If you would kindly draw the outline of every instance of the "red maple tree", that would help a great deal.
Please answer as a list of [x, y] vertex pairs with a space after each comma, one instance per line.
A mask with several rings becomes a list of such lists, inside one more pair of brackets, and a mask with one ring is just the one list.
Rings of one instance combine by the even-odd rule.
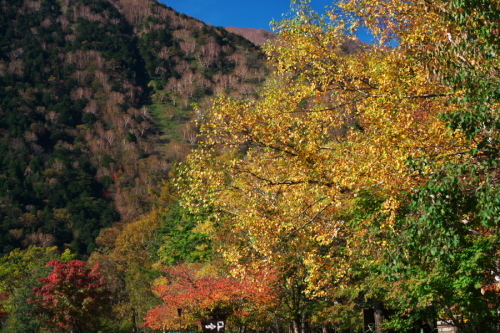
[[96, 264], [92, 267], [88, 269], [86, 261], [74, 260], [65, 263], [55, 259], [45, 265], [54, 267], [53, 271], [46, 277], [38, 279], [44, 285], [33, 288], [33, 293], [39, 297], [29, 300], [37, 305], [37, 312], [45, 317], [45, 321], [50, 327], [67, 332], [92, 332], [99, 317], [105, 314], [110, 304], [110, 293], [105, 287], [105, 282], [99, 271], [100, 266]]
[[[177, 265], [166, 270], [166, 277], [167, 283], [155, 286], [154, 290], [165, 303], [149, 311], [145, 319], [145, 326], [155, 329], [178, 329], [181, 324], [185, 327], [200, 323], [202, 319], [209, 317], [246, 317], [260, 313], [262, 309], [273, 306], [276, 300], [271, 283], [273, 279], [271, 272], [265, 273], [261, 271], [255, 276], [240, 280], [227, 276], [220, 277], [200, 274], [200, 265]], [[182, 309], [183, 317], [179, 318], [178, 309]]]

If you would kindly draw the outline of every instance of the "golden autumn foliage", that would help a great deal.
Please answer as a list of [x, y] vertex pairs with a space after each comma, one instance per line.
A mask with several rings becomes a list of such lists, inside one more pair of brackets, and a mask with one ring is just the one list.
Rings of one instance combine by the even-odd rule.
[[[251, 101], [220, 97], [205, 117], [202, 130], [206, 138], [203, 147], [190, 156], [188, 165], [181, 175], [192, 186], [186, 195], [186, 203], [194, 209], [203, 204], [213, 207], [223, 229], [236, 236], [235, 242], [227, 242], [223, 250], [227, 259], [241, 269], [248, 265], [270, 265], [287, 270], [292, 255], [293, 262], [300, 261], [309, 291], [316, 295], [323, 294], [327, 285], [340, 285], [349, 271], [349, 249], [358, 245], [348, 241], [353, 238], [342, 216], [361, 192], [370, 190], [386, 200], [381, 207], [386, 217], [382, 227], [391, 227], [402, 196], [425, 182], [427, 175], [445, 163], [466, 158], [461, 154], [470, 148], [462, 133], [449, 131], [438, 115], [453, 111], [454, 106], [447, 103], [447, 98], [454, 93], [437, 80], [430, 67], [423, 64], [424, 58], [415, 57], [411, 47], [392, 48], [382, 45], [361, 46], [357, 53], [347, 54], [341, 50], [348, 37], [344, 34], [347, 24], [331, 24], [341, 20], [332, 13], [325, 20], [299, 6], [295, 18], [278, 23], [279, 38], [266, 48], [271, 63], [275, 68], [274, 74], [260, 93], [260, 99]], [[409, 23], [416, 26], [395, 27], [388, 21], [383, 33], [397, 29], [411, 31], [403, 42], [414, 44], [416, 36], [421, 36], [420, 22], [430, 17], [421, 9]], [[410, 161], [425, 160], [428, 164], [424, 172], [416, 173], [410, 166]], [[383, 16], [411, 9], [388, 6]], [[320, 278], [325, 271], [331, 271], [331, 279]], [[366, 10], [381, 11], [380, 5], [375, 8], [366, 5]], [[426, 43], [435, 36], [430, 34], [426, 36]], [[370, 18], [377, 19], [371, 12], [366, 12]]]
[[149, 247], [155, 236], [155, 231], [161, 223], [161, 210], [156, 209], [133, 222], [124, 225], [120, 225], [102, 230], [100, 235], [97, 239], [99, 249], [93, 253], [90, 259], [90, 263], [100, 263], [102, 272], [107, 281], [107, 288], [112, 291], [114, 304], [112, 314], [122, 322], [134, 327], [139, 326], [148, 309], [157, 304], [156, 300], [151, 290], [152, 282], [155, 275], [152, 268], [153, 263]]
[[[311, 303], [323, 297], [336, 298], [353, 285], [359, 272], [365, 275], [377, 270], [390, 237], [397, 239], [402, 230], [401, 218], [425, 217], [427, 211], [417, 208], [405, 217], [411, 198], [425, 186], [448, 186], [440, 177], [456, 166], [479, 166], [485, 155], [498, 150], [495, 86], [499, 61], [493, 46], [488, 49], [480, 45], [494, 45], [495, 25], [495, 1], [484, 1], [470, 6], [440, 1], [416, 0], [412, 1], [344, 0], [321, 15], [312, 12], [306, 1], [297, 2], [293, 17], [277, 23], [278, 38], [265, 47], [273, 73], [255, 100], [243, 100], [221, 95], [201, 121], [202, 141], [199, 149], [193, 152], [178, 173], [177, 184], [183, 195], [183, 204], [193, 211], [212, 211], [212, 217], [198, 226], [219, 240], [221, 252], [238, 277], [256, 268], [271, 267], [277, 269], [282, 289], [282, 300], [297, 332], [304, 314], [312, 312]], [[367, 27], [379, 42], [373, 46], [357, 42], [355, 52], [348, 52], [347, 43], [355, 41], [351, 33], [360, 27]], [[461, 195], [474, 191], [472, 178], [456, 167], [453, 175], [463, 184], [457, 186]], [[462, 110], [476, 107], [486, 110], [486, 116], [461, 115]], [[492, 94], [489, 100], [481, 84], [482, 80], [491, 81]], [[437, 211], [441, 200], [428, 197], [431, 206], [429, 212]], [[367, 286], [366, 297], [378, 297], [375, 290], [380, 286]], [[368, 196], [372, 202], [370, 208], [360, 212]], [[477, 176], [485, 185], [488, 175]], [[474, 93], [485, 98], [477, 103]], [[463, 202], [458, 210], [470, 209]], [[359, 292], [363, 287], [358, 283], [354, 288]], [[429, 254], [442, 250], [433, 248]]]

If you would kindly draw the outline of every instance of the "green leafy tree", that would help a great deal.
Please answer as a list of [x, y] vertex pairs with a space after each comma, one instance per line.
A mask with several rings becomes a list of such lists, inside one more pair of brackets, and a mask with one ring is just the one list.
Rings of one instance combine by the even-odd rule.
[[58, 259], [64, 262], [74, 259], [74, 255], [67, 251], [59, 255], [56, 247], [44, 248], [36, 247], [32, 246], [24, 250], [17, 249], [0, 258], [0, 293], [5, 295], [0, 304], [2, 311], [6, 312], [5, 320], [2, 324], [2, 332], [38, 332], [43, 323], [40, 317], [34, 314], [35, 306], [27, 301], [27, 300], [33, 296], [32, 289], [40, 284], [38, 279], [49, 273], [50, 268], [46, 267], [46, 263], [53, 259]]
[[409, 211], [400, 226], [401, 234], [393, 245], [403, 250], [395, 256], [399, 259], [392, 269], [391, 279], [399, 275], [401, 297], [392, 296], [401, 303], [405, 295], [415, 309], [423, 310], [426, 305], [433, 304], [435, 317], [448, 321], [464, 332], [495, 331], [495, 326], [499, 319], [495, 309], [499, 306], [498, 296], [495, 292], [497, 283], [499, 255], [498, 249], [500, 232], [498, 219], [500, 194], [497, 179], [498, 170], [497, 155], [499, 148], [499, 105], [500, 101], [498, 67], [499, 37], [496, 25], [500, 22], [499, 5], [498, 1], [474, 1], [470, 2], [451, 1], [440, 3], [425, 3], [425, 11], [437, 16], [439, 24], [447, 28], [446, 37], [436, 42], [431, 53], [427, 54], [429, 64], [437, 73], [442, 82], [450, 86], [455, 94], [449, 100], [457, 109], [453, 112], [442, 116], [452, 130], [461, 130], [473, 144], [472, 150], [462, 152], [470, 158], [466, 163], [449, 164], [433, 174], [427, 184], [411, 196]]
[[208, 261], [212, 255], [212, 247], [208, 235], [196, 229], [198, 222], [202, 218], [192, 214], [186, 209], [182, 207], [176, 202], [166, 212], [158, 217], [163, 221], [162, 225], [156, 229], [156, 239], [151, 248], [153, 257], [157, 257], [163, 264], [170, 265], [184, 262], [191, 263]]

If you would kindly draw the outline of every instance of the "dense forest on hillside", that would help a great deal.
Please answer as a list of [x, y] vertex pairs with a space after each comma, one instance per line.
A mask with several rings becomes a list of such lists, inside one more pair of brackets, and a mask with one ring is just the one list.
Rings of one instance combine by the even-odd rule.
[[30, 1], [1, 2], [0, 45], [0, 204], [0, 251], [5, 254], [16, 248], [25, 248], [31, 245], [68, 248], [80, 255], [89, 255], [95, 248], [95, 239], [102, 229], [120, 221], [127, 222], [148, 211], [157, 198], [152, 192], [166, 178], [173, 165], [184, 158], [196, 141], [195, 115], [192, 111], [192, 103], [207, 104], [209, 96], [222, 91], [243, 96], [251, 96], [265, 75], [262, 55], [252, 43], [221, 28], [215, 28], [176, 12], [157, 2], [110, 1], [106, 0]]
[[[340, 0], [319, 15], [307, 1], [292, 1], [291, 13], [275, 25], [277, 35], [261, 49], [242, 37], [178, 13], [152, 0], [0, 0], [0, 101], [0, 325], [2, 332], [142, 332], [219, 331], [222, 324], [227, 332], [310, 333], [429, 333], [440, 331], [467, 333], [500, 333], [500, 186], [498, 180], [500, 81], [500, 4], [498, 0]], [[360, 26], [374, 34], [374, 45], [362, 44], [354, 37]]]

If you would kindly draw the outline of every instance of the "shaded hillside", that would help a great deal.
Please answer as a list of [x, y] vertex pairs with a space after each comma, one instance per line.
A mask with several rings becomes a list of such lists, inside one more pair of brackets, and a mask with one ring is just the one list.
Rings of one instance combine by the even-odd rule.
[[35, 245], [69, 247], [79, 254], [90, 254], [94, 248], [94, 240], [101, 229], [120, 221], [129, 221], [148, 210], [155, 198], [151, 191], [166, 178], [174, 163], [182, 159], [196, 141], [196, 127], [189, 121], [192, 117], [191, 102], [208, 103], [205, 97], [224, 90], [243, 97], [253, 94], [257, 84], [264, 79], [263, 57], [250, 42], [221, 28], [213, 28], [153, 1], [112, 0], [12, 0], [0, 3], [0, 99], [0, 242], [0, 252], [7, 252], [14, 248]]
[[268, 41], [275, 38], [276, 34], [267, 30], [263, 29], [248, 28], [226, 27], [226, 29], [230, 32], [238, 34], [249, 40], [256, 45], [260, 46], [264, 44]]

